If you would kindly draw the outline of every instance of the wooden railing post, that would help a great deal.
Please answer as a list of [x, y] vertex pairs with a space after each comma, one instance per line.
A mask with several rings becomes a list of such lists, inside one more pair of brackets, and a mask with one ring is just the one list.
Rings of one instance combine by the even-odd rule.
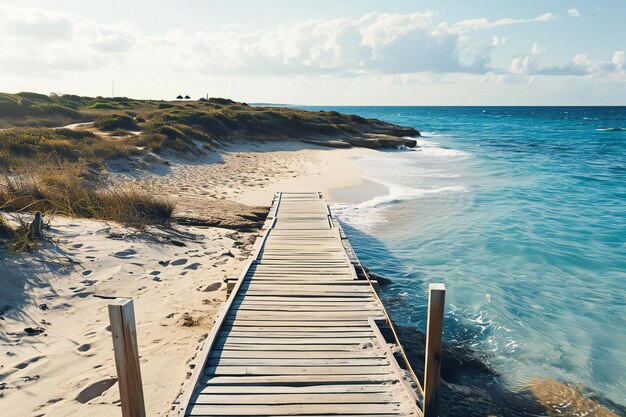
[[139, 361], [133, 304], [132, 299], [120, 299], [108, 305], [111, 328], [120, 395], [122, 412], [122, 417], [146, 417]]
[[424, 380], [424, 417], [438, 417], [438, 406], [440, 379], [442, 334], [445, 300], [445, 284], [429, 284], [429, 293], [428, 316], [426, 339]]

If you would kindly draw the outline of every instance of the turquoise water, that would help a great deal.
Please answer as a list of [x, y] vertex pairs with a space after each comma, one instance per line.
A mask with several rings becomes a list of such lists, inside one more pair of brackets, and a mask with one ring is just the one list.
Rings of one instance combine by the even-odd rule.
[[356, 160], [370, 179], [389, 186], [389, 194], [361, 204], [336, 204], [334, 210], [347, 227], [360, 258], [371, 269], [394, 280], [381, 291], [395, 321], [425, 329], [427, 285], [432, 282], [445, 282], [447, 289], [446, 339], [470, 345], [485, 355], [512, 387], [519, 387], [530, 378], [547, 377], [578, 383], [617, 403], [626, 405], [626, 107], [333, 107], [340, 111], [415, 127], [423, 133], [416, 150], [384, 152]]

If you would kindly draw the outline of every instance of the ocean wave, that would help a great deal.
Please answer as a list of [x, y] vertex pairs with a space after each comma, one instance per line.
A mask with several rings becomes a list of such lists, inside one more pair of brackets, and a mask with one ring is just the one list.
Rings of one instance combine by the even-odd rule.
[[396, 204], [407, 201], [430, 195], [448, 192], [462, 192], [467, 191], [465, 187], [458, 185], [447, 186], [436, 188], [425, 189], [404, 187], [395, 185], [386, 184], [390, 190], [388, 194], [376, 197], [372, 199], [359, 204], [358, 207], [362, 209], [367, 208], [379, 208], [385, 206]]
[[617, 131], [626, 131], [626, 128], [618, 127], [600, 127], [595, 130], [602, 131], [612, 131], [610, 132]]
[[430, 156], [441, 157], [461, 157], [465, 158], [471, 156], [471, 153], [465, 151], [444, 147], [439, 144], [435, 142], [429, 141], [422, 139], [416, 139], [416, 147], [422, 154]]

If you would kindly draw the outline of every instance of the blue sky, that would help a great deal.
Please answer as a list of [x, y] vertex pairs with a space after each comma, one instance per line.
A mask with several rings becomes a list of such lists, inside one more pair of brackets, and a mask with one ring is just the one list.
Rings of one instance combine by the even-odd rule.
[[626, 2], [601, 0], [497, 1], [391, 1], [225, 1], [176, 0], [86, 2], [75, 0], [37, 1], [23, 0], [0, 3], [0, 90], [14, 92], [23, 90], [91, 95], [111, 95], [111, 82], [115, 80], [116, 94], [144, 98], [170, 98], [178, 94], [222, 96], [249, 102], [272, 102], [310, 104], [418, 105], [626, 105], [626, 24]]

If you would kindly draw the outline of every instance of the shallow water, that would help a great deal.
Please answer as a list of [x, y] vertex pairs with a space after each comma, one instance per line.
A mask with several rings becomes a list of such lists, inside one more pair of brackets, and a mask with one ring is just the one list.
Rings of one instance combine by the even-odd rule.
[[581, 384], [615, 402], [626, 405], [626, 107], [331, 107], [322, 109], [352, 113], [414, 127], [423, 132], [416, 150], [386, 152], [358, 159], [370, 180], [386, 185], [390, 192], [361, 203], [338, 203], [332, 209], [346, 225], [359, 257], [371, 270], [393, 279], [393, 284], [381, 290], [395, 320], [402, 324], [425, 327], [427, 285], [432, 282], [445, 282], [448, 291], [445, 338], [473, 346], [484, 354], [514, 389], [533, 377], [549, 377]]

